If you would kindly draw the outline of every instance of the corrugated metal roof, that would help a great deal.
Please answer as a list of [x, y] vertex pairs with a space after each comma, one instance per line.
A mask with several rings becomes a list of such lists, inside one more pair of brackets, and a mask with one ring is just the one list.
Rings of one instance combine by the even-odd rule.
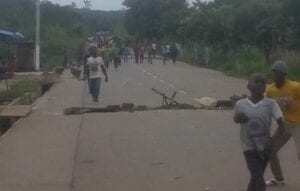
[[5, 40], [19, 40], [24, 38], [24, 37], [21, 33], [15, 32], [13, 32], [5, 30], [0, 29], [0, 39]]
[[6, 36], [9, 37], [13, 37], [14, 35], [14, 33], [9, 31], [3, 30], [0, 29], [0, 35]]

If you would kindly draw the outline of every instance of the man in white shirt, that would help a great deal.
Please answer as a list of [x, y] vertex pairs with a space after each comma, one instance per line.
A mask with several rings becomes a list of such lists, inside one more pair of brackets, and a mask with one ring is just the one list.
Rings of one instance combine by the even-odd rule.
[[157, 46], [154, 42], [152, 45], [152, 57], [155, 58], [156, 54], [156, 50]]
[[108, 78], [106, 70], [104, 66], [104, 62], [102, 58], [103, 57], [97, 56], [97, 47], [95, 46], [93, 46], [89, 48], [89, 50], [90, 56], [87, 61], [87, 65], [89, 70], [89, 86], [90, 92], [92, 96], [94, 102], [98, 102], [99, 95], [100, 93], [100, 89], [101, 83], [102, 73], [103, 73], [105, 77], [105, 81], [108, 82]]

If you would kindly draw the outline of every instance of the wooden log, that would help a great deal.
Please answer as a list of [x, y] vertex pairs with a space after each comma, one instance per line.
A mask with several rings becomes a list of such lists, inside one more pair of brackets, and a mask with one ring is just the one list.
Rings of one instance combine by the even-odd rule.
[[131, 103], [123, 103], [122, 106], [122, 110], [125, 111], [133, 111], [135, 108], [135, 104]]

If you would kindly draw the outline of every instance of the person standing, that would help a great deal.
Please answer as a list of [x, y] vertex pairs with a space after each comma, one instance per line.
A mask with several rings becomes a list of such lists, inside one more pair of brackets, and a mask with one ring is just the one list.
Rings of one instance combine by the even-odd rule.
[[134, 51], [135, 63], [138, 64], [139, 62], [139, 53], [140, 49], [139, 51], [139, 46], [137, 43], [134, 47]]
[[264, 97], [264, 93], [266, 88], [266, 81], [263, 75], [257, 74], [253, 74], [249, 79], [247, 86], [251, 94], [250, 98], [245, 98], [238, 101], [235, 106], [234, 111], [234, 115], [233, 120], [241, 126], [240, 132], [240, 136], [245, 159], [251, 178], [248, 187], [247, 191], [265, 191], [266, 187], [264, 179], [264, 173], [268, 163], [270, 142], [272, 142], [270, 130], [271, 128], [272, 118], [276, 120], [278, 125], [277, 134], [283, 133], [284, 129], [283, 115], [278, 105], [274, 100]]
[[170, 49], [170, 45], [162, 45], [161, 49], [162, 47], [163, 60], [163, 64], [166, 64], [167, 59], [168, 60]]
[[100, 94], [101, 80], [102, 75], [100, 70], [101, 70], [105, 77], [105, 82], [108, 82], [108, 78], [107, 74], [102, 57], [98, 56], [97, 55], [97, 47], [95, 46], [89, 48], [89, 52], [90, 56], [87, 61], [87, 64], [89, 68], [89, 85], [90, 93], [92, 96], [94, 102], [99, 102], [99, 100], [98, 99]]
[[170, 56], [174, 64], [175, 62], [176, 64], [176, 61], [178, 54], [179, 51], [177, 46], [176, 43], [173, 43], [170, 47]]
[[265, 181], [267, 186], [273, 186], [284, 185], [285, 181], [277, 154], [282, 147], [286, 144], [291, 137], [293, 137], [296, 144], [297, 154], [300, 161], [300, 83], [293, 81], [287, 79], [288, 71], [288, 67], [284, 61], [276, 61], [272, 67], [272, 77], [274, 82], [268, 86], [264, 96], [275, 99], [277, 101], [283, 112], [286, 126], [284, 133], [275, 135], [272, 146], [272, 151], [270, 157], [270, 166], [275, 179]]
[[152, 48], [153, 47], [149, 46], [147, 48], [148, 59], [148, 63], [152, 64]]
[[125, 65], [126, 64], [128, 64], [128, 61], [130, 53], [130, 50], [127, 44], [124, 49], [124, 57], [123, 57]]
[[5, 75], [7, 71], [7, 69], [5, 65], [4, 61], [1, 55], [0, 56], [0, 81], [5, 78]]
[[152, 43], [151, 48], [152, 46], [152, 59], [155, 59], [156, 55], [156, 51], [157, 45], [156, 43]]
[[13, 77], [15, 72], [17, 68], [17, 63], [16, 65], [17, 60], [16, 56], [12, 56], [8, 64], [7, 68], [7, 72], [10, 77]]
[[88, 58], [91, 57], [87, 54], [85, 54], [84, 57], [84, 66], [83, 64], [84, 75], [83, 79], [86, 80], [87, 79], [88, 81], [89, 77], [89, 72], [90, 72], [89, 68], [87, 64]]
[[144, 62], [144, 58], [145, 48], [142, 44], [139, 49], [139, 54], [140, 64], [143, 64]]
[[118, 68], [121, 64], [121, 59], [120, 48], [116, 46], [112, 48], [113, 56], [113, 61], [115, 69], [117, 70]]
[[103, 59], [106, 71], [108, 71], [109, 67], [112, 57], [112, 52], [110, 48], [103, 48], [102, 51], [102, 59]]

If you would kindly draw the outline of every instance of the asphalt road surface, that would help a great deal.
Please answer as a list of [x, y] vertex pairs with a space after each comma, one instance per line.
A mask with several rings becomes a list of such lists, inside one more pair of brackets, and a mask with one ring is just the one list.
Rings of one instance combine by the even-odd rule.
[[[121, 190], [130, 191], [203, 191], [208, 188], [212, 191], [241, 191], [245, 190], [249, 177], [240, 147], [239, 140], [239, 127], [232, 122], [232, 111], [153, 111], [149, 112], [103, 114], [90, 114], [84, 115], [79, 138], [75, 169], [73, 180], [75, 191], [95, 191], [99, 190], [108, 191], [117, 191]], [[152, 92], [150, 88], [155, 88], [171, 96], [174, 91], [178, 92], [176, 99], [184, 103], [196, 104], [194, 99], [206, 96], [221, 99], [225, 99], [234, 94], [247, 93], [245, 81], [232, 78], [215, 71], [198, 68], [181, 63], [163, 65], [158, 61], [153, 64], [132, 65], [124, 65], [117, 71], [111, 68], [109, 74], [110, 82], [102, 85], [102, 91], [100, 105], [113, 104], [127, 102], [152, 106], [157, 106], [161, 104], [161, 97]], [[285, 191], [289, 190], [294, 191], [300, 190], [300, 166], [297, 160], [293, 144], [288, 144], [280, 154], [288, 184], [285, 188], [275, 189]], [[84, 105], [92, 107], [91, 98], [85, 93]], [[265, 177], [271, 177], [269, 171]]]
[[[239, 126], [234, 124], [232, 120], [232, 111], [197, 110], [132, 112], [108, 113], [98, 113], [70, 116], [64, 116], [62, 111], [67, 107], [78, 106], [102, 106], [112, 104], [120, 104], [126, 102], [151, 106], [160, 106], [163, 98], [150, 90], [155, 88], [169, 95], [177, 92], [176, 100], [183, 103], [196, 104], [195, 98], [210, 97], [221, 99], [225, 99], [234, 94], [247, 93], [246, 86], [246, 81], [229, 77], [217, 72], [180, 63], [163, 65], [160, 61], [156, 61], [152, 64], [137, 65], [133, 64], [123, 65], [117, 70], [110, 68], [109, 73], [109, 83], [102, 83], [100, 103], [94, 104], [88, 92], [86, 82], [74, 79], [67, 70], [62, 77], [62, 81], [56, 85], [35, 103], [32, 113], [27, 117], [20, 120], [0, 139], [0, 191], [203, 191], [207, 190], [214, 191], [245, 191], [249, 176], [243, 157], [239, 141]], [[274, 191], [300, 191], [300, 166], [296, 156], [294, 144], [291, 140], [280, 153], [283, 169], [288, 184], [284, 187], [267, 189]], [[271, 177], [268, 169], [266, 177]]]

